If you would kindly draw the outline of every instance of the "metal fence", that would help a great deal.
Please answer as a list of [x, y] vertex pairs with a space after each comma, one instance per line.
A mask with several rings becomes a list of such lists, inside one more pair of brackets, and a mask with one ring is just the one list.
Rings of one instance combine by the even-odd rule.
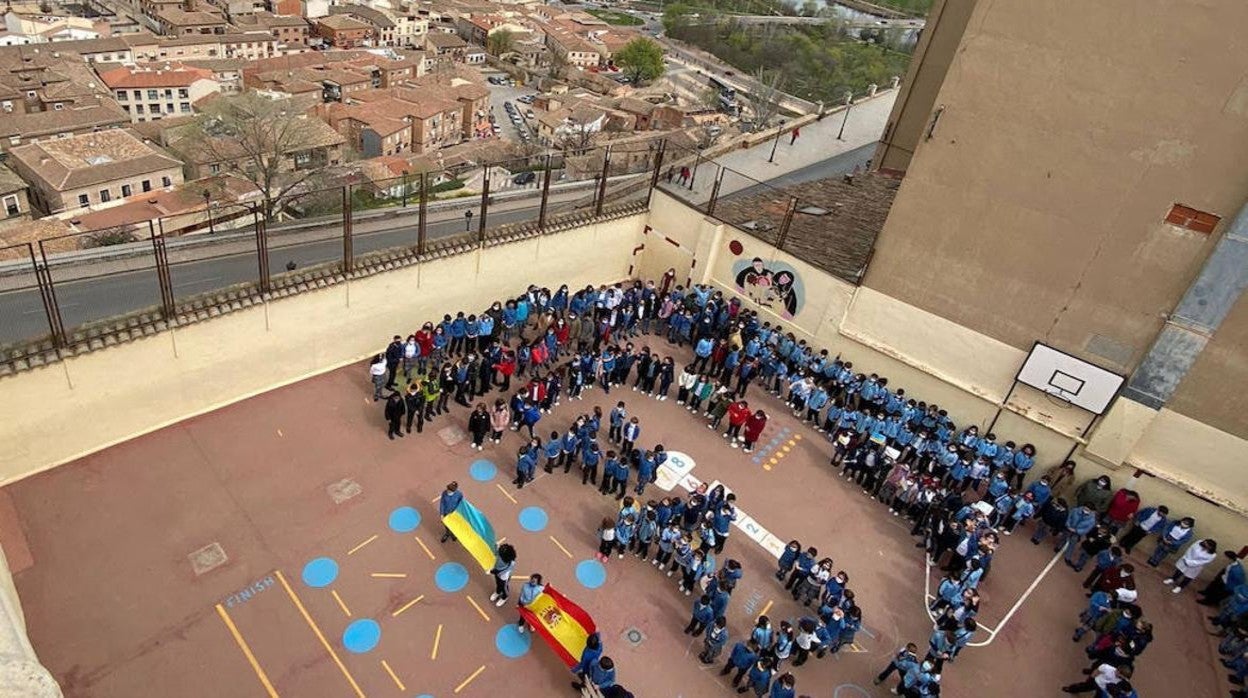
[[9, 357], [114, 342], [116, 332], [153, 333], [181, 315], [193, 316], [216, 306], [223, 297], [251, 301], [291, 281], [288, 277], [315, 272], [332, 276], [352, 273], [372, 258], [398, 251], [420, 255], [446, 243], [483, 245], [519, 224], [535, 225], [541, 233], [570, 214], [603, 214], [605, 206], [646, 199], [662, 148], [612, 157], [605, 146], [577, 152], [545, 153], [498, 162], [452, 164], [440, 170], [377, 180], [349, 181], [334, 187], [291, 192], [276, 200], [210, 206], [189, 219], [186, 215], [0, 247], [0, 349]]

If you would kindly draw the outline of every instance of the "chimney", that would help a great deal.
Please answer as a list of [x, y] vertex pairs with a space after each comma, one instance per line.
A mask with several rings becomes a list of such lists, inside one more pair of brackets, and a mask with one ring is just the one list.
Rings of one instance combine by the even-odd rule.
[[854, 185], [855, 175], [852, 173], [846, 173], [843, 177], [843, 182], [849, 185]]

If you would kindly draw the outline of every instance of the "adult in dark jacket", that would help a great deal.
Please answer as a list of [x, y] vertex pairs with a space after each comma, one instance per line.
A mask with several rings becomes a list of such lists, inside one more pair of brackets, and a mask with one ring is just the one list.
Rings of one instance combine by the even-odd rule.
[[385, 356], [388, 375], [385, 387], [394, 389], [397, 371], [403, 357], [403, 341], [400, 336], [395, 335], [385, 351]]
[[1085, 506], [1100, 515], [1105, 513], [1113, 496], [1110, 486], [1110, 478], [1106, 475], [1086, 481], [1079, 486], [1075, 493], [1076, 506]]
[[478, 403], [468, 420], [468, 429], [472, 437], [472, 448], [479, 451], [483, 450], [483, 443], [491, 428], [490, 416], [485, 403]]
[[404, 435], [401, 429], [401, 420], [405, 412], [405, 406], [403, 398], [396, 392], [393, 392], [388, 396], [384, 411], [385, 417], [388, 422], [388, 438], [392, 440], [397, 436], [401, 437]]
[[406, 433], [411, 433], [413, 421], [417, 423], [417, 433], [423, 432], [425, 406], [426, 398], [420, 380], [412, 380], [407, 387], [407, 392], [404, 396], [404, 407], [407, 415], [406, 424]]

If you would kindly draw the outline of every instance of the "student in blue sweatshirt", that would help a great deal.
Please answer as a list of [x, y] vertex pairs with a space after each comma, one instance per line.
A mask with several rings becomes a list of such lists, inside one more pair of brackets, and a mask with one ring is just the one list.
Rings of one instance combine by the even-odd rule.
[[791, 540], [779, 557], [778, 565], [778, 569], [775, 575], [777, 580], [782, 581], [791, 573], [801, 552], [801, 545], [799, 541], [795, 540]]
[[[463, 500], [463, 496], [456, 481], [452, 481], [446, 487], [439, 497], [439, 515], [440, 519], [455, 511]], [[450, 530], [444, 524], [444, 531], [440, 540], [444, 544], [448, 539], [457, 540]]]
[[562, 444], [558, 431], [552, 431], [549, 439], [543, 447], [542, 451], [546, 458], [546, 462], [543, 469], [547, 473], [553, 473], [555, 466], [562, 452]]
[[726, 628], [726, 618], [720, 616], [709, 625], [705, 631], [703, 652], [699, 656], [699, 660], [704, 664], [713, 664], [721, 653], [728, 640], [728, 634]]
[[746, 685], [738, 688], [737, 693], [742, 694], [752, 690], [757, 698], [765, 698], [771, 685], [774, 669], [774, 661], [767, 657], [760, 657], [749, 669]]
[[[518, 608], [525, 608], [532, 604], [545, 589], [542, 576], [539, 574], [532, 574], [526, 582], [521, 587], [518, 597]], [[522, 615], [517, 622], [517, 631], [523, 634], [527, 631], [528, 626]]]
[[572, 683], [573, 688], [578, 691], [582, 690], [587, 683], [593, 685], [601, 691], [614, 686], [616, 674], [613, 661], [609, 656], [603, 656], [589, 666], [588, 670], [580, 675], [580, 680]]
[[685, 628], [683, 632], [688, 635], [692, 635], [696, 636], [703, 633], [708, 626], [715, 620], [714, 612], [710, 604], [710, 597], [704, 593], [696, 599], [693, 605], [691, 619]]
[[734, 687], [739, 686], [742, 680], [753, 664], [758, 661], [760, 654], [760, 648], [752, 638], [744, 641], [738, 641], [731, 650], [729, 658], [719, 673], [723, 677], [734, 671], [736, 672], [731, 682]]

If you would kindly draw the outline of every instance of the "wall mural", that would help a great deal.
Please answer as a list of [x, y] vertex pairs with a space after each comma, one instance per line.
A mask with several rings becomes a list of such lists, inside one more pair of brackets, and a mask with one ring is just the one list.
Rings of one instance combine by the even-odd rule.
[[[732, 268], [737, 291], [760, 306], [791, 320], [799, 313], [804, 304], [805, 296], [804, 287], [800, 277], [794, 268], [786, 263], [774, 261], [766, 262], [760, 258], [756, 257], [751, 260], [741, 259], [734, 261]], [[730, 247], [738, 255], [739, 243]]]

